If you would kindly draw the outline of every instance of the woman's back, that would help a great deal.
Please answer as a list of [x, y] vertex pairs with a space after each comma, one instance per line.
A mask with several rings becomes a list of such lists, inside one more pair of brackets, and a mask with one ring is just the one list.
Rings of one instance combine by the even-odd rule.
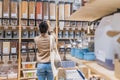
[[45, 63], [50, 62], [50, 39], [49, 35], [45, 34], [44, 36], [39, 36], [35, 37], [35, 42], [38, 49], [37, 58], [37, 62], [40, 63]]

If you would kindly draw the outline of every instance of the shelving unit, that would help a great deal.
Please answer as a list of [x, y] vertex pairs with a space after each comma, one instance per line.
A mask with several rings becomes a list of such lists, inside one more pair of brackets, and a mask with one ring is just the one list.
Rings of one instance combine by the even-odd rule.
[[[9, 23], [8, 25], [3, 25], [5, 24], [1, 25], [0, 24], [0, 28], [5, 28], [1, 30], [4, 30], [3, 35], [2, 37], [1, 35], [0, 42], [3, 44], [0, 44], [2, 46], [0, 47], [1, 49], [0, 53], [1, 61], [3, 61], [3, 62], [0, 67], [1, 67], [1, 71], [3, 69], [4, 70], [10, 68], [10, 70], [14, 67], [13, 73], [9, 74], [11, 73], [7, 73], [2, 76], [0, 76], [0, 80], [6, 79], [9, 80], [17, 80], [17, 78], [16, 78], [18, 74], [17, 72], [18, 68], [17, 69], [18, 63], [17, 65], [18, 61], [18, 53], [19, 55], [18, 50], [19, 42], [18, 44], [19, 40], [18, 36], [17, 34], [16, 38], [14, 38], [12, 32], [16, 32], [14, 31], [16, 27], [17, 28], [18, 28], [18, 24], [16, 25], [15, 26]], [[9, 20], [11, 18], [5, 18]], [[10, 43], [8, 44], [4, 43], [6, 42]], [[11, 37], [8, 36], [10, 35]], [[10, 34], [9, 33], [10, 30]], [[4, 21], [4, 18], [3, 19]], [[15, 27], [12, 27], [13, 26]]]
[[[20, 15], [23, 13], [18, 14], [21, 16], [19, 20], [20, 22], [20, 31], [19, 29], [20, 33], [20, 36], [19, 34], [20, 37], [19, 36], [20, 41], [20, 43], [28, 41], [30, 41], [30, 42], [34, 40], [33, 38], [29, 38], [29, 36], [25, 38], [22, 38], [22, 36], [21, 32], [24, 33], [21, 31], [25, 31], [24, 30], [29, 28], [29, 30], [32, 26], [32, 28], [34, 27], [34, 29], [32, 29], [31, 30], [35, 31], [35, 37], [37, 33], [36, 34], [37, 30], [38, 23], [42, 21], [43, 20], [50, 20], [51, 22], [55, 21], [57, 22], [53, 22], [55, 23], [53, 24], [54, 23], [50, 24], [55, 26], [55, 24], [57, 25], [56, 28], [56, 41], [58, 44], [58, 34], [57, 36], [58, 32], [59, 19], [57, 15], [58, 13], [59, 15], [58, 11], [59, 9], [58, 5], [55, 4], [55, 1], [49, 1], [45, 0], [47, 1], [36, 0], [39, 1], [37, 4], [37, 1], [36, 4], [36, 9], [38, 5], [38, 4], [40, 1], [41, 4], [42, 2], [42, 9], [41, 7], [42, 11], [42, 15], [40, 16], [41, 15], [37, 16], [37, 15], [36, 13], [35, 19], [28, 19], [30, 18], [29, 16], [28, 18], [29, 14], [30, 13], [27, 13], [28, 15], [26, 15], [27, 17], [26, 18], [22, 18], [24, 17]], [[51, 17], [51, 14], [49, 14], [51, 9], [50, 10], [50, 5], [52, 2], [52, 6], [55, 5], [54, 8], [55, 6], [55, 12], [53, 13], [55, 13], [54, 17], [56, 18], [52, 19], [50, 19], [53, 18], [53, 14], [51, 18], [50, 15]], [[44, 8], [44, 6], [47, 4], [48, 4], [47, 7], [48, 5], [47, 9], [48, 7], [48, 17], [49, 18], [45, 19], [47, 17], [46, 14], [43, 14], [46, 12]], [[30, 20], [35, 22], [35, 25], [29, 25], [29, 22]], [[21, 52], [20, 51], [19, 56], [19, 61], [20, 63], [19, 64], [20, 66], [21, 60], [20, 56], [22, 56]], [[19, 68], [21, 71], [20, 71], [19, 70], [19, 75], [22, 73], [20, 72], [23, 70], [25, 69], [23, 69], [19, 66]], [[21, 22], [25, 23], [24, 22], [25, 20], [27, 22], [25, 22], [27, 24], [23, 25], [22, 26]], [[24, 79], [22, 76], [20, 76], [19, 77], [19, 79]], [[21, 6], [22, 2], [21, 1], [20, 6], [20, 8], [22, 8], [22, 4]], [[36, 16], [38, 17], [41, 17], [41, 19], [37, 19]], [[24, 1], [28, 1], [26, 4], [28, 3], [29, 5], [29, 1], [27, 0]], [[21, 43], [19, 47], [23, 46], [22, 45]], [[67, 4], [63, 2], [63, 5]], [[27, 11], [29, 12], [29, 8], [29, 6]], [[70, 3], [71, 5], [73, 4], [71, 3]], [[35, 0], [30, 0], [33, 1]], [[64, 21], [66, 20], [61, 20]], [[32, 69], [27, 69], [30, 70]], [[45, 2], [46, 4], [44, 4]], [[28, 78], [24, 78], [26, 79]]]
[[[71, 2], [60, 2], [60, 4], [56, 4], [55, 1], [50, 1], [34, 0], [23, 0], [21, 1], [17, 0], [16, 1], [17, 1], [17, 14], [11, 13], [11, 7], [9, 11], [9, 14], [3, 14], [2, 10], [2, 17], [0, 17], [0, 31], [2, 30], [1, 28], [4, 28], [4, 32], [6, 30], [10, 30], [7, 28], [11, 28], [13, 29], [9, 29], [14, 32], [15, 31], [17, 30], [19, 34], [18, 33], [18, 38], [12, 38], [14, 37], [9, 38], [5, 37], [5, 33], [3, 38], [0, 37], [0, 41], [9, 40], [7, 41], [17, 40], [18, 42], [18, 46], [17, 53], [15, 54], [9, 53], [11, 54], [0, 54], [0, 58], [2, 56], [8, 57], [12, 55], [12, 56], [16, 55], [18, 59], [17, 58], [18, 64], [18, 78], [16, 79], [8, 79], [11, 80], [16, 80], [33, 79], [37, 79], [37, 77], [33, 77], [29, 78], [21, 76], [23, 70], [36, 70], [36, 68], [32, 69], [23, 69], [21, 66], [21, 61], [22, 63], [21, 56], [23, 55], [27, 56], [27, 53], [28, 53], [30, 57], [30, 54], [34, 55], [34, 50], [33, 52], [26, 52], [22, 54], [21, 50], [22, 42], [33, 42], [34, 40], [34, 39], [30, 37], [30, 33], [29, 36], [27, 38], [23, 38], [22, 36], [22, 32], [26, 29], [28, 28], [30, 30], [26, 30], [29, 31], [28, 33], [33, 30], [35, 33], [35, 35], [33, 37], [37, 36], [40, 33], [37, 33], [38, 29], [37, 27], [40, 22], [44, 20], [48, 20], [54, 23], [50, 24], [53, 25], [56, 27], [56, 31], [56, 43], [59, 44], [59, 41], [68, 41], [69, 39], [74, 40], [75, 40], [79, 39], [74, 36], [76, 35], [75, 33], [77, 28], [80, 34], [82, 34], [82, 32], [86, 33], [88, 28], [89, 27], [85, 27], [86, 25], [88, 26], [89, 21], [71, 21], [67, 19], [73, 12], [72, 7], [73, 3]], [[66, 58], [74, 61], [79, 64], [84, 64], [90, 71], [102, 76], [103, 77], [107, 80], [118, 80], [114, 75], [114, 71], [110, 71], [100, 66], [95, 62], [97, 61], [91, 61], [81, 60], [73, 57], [67, 54]], [[68, 38], [63, 38], [65, 37], [59, 38], [59, 34], [60, 30], [61, 30], [63, 34], [63, 32], [66, 27], [66, 31], [70, 31], [68, 30], [72, 29], [74, 37], [72, 38], [69, 37], [70, 33], [69, 35], [70, 32], [68, 32]], [[22, 9], [21, 11], [22, 5], [22, 1], [23, 1], [27, 1], [27, 15], [22, 16]], [[42, 5], [41, 11], [38, 11], [39, 12], [37, 16], [36, 12], [37, 13], [37, 3], [39, 1], [40, 1]], [[30, 1], [35, 3], [35, 6], [33, 8], [36, 10], [32, 11], [36, 13], [30, 13], [30, 9], [32, 10], [30, 5]], [[55, 11], [52, 11], [55, 13], [50, 13], [52, 9], [51, 10], [50, 6], [52, 3], [55, 5], [51, 5], [55, 7]], [[47, 12], [49, 13], [46, 13], [46, 10], [44, 8], [45, 4], [43, 3], [47, 2], [47, 6], [48, 11]], [[71, 8], [67, 11], [69, 12], [68, 15], [66, 14], [67, 10], [66, 12], [65, 8]], [[92, 35], [87, 35], [87, 37], [95, 37]], [[60, 14], [62, 14], [62, 20], [61, 17], [59, 15]], [[0, 0], [0, 2], [4, 1], [5, 0]], [[6, 5], [10, 7], [12, 5]], [[3, 79], [3, 77], [0, 77], [0, 79]], [[15, 0], [8, 0], [11, 1], [15, 1]], [[5, 17], [6, 15], [10, 17]], [[62, 6], [61, 10], [60, 7], [60, 6]], [[51, 15], [51, 14], [55, 14], [56, 15]], [[85, 1], [83, 0], [82, 0], [83, 2]], [[4, 9], [5, 5], [4, 7], [2, 9]], [[70, 1], [72, 0], [68, 0]], [[36, 2], [34, 1], [38, 1]], [[44, 14], [45, 12], [46, 14]], [[47, 16], [45, 15], [47, 14]], [[56, 26], [54, 25], [56, 24]], [[80, 35], [79, 37], [81, 37]], [[109, 76], [108, 74], [109, 72]], [[69, 5], [66, 5], [67, 4]], [[62, 9], [63, 8], [65, 9]], [[62, 12], [64, 13], [61, 13]], [[18, 17], [15, 17], [16, 16]], [[37, 18], [38, 17], [40, 18]], [[82, 31], [83, 30], [85, 31]]]
[[21, 71], [24, 70], [36, 70], [38, 68], [31, 68], [33, 69], [29, 68], [27, 69], [21, 69]]
[[99, 65], [95, 62], [96, 63], [88, 63], [86, 64], [87, 66], [91, 71], [92, 72], [93, 72], [101, 76], [106, 80], [119, 80], [119, 79], [115, 77], [114, 72], [114, 71], [109, 70]]
[[31, 79], [37, 79], [37, 75], [36, 77], [28, 77], [30, 78], [26, 77], [21, 77], [20, 80]]
[[17, 38], [1, 38], [0, 40], [20, 40]]

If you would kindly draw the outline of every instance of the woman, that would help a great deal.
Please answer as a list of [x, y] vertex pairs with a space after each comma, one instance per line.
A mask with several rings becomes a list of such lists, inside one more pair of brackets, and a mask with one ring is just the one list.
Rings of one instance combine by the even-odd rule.
[[38, 49], [37, 58], [37, 72], [38, 80], [53, 80], [53, 75], [51, 66], [50, 55], [50, 35], [48, 35], [49, 26], [48, 26], [47, 22], [41, 22], [39, 25], [39, 27], [40, 35], [34, 38], [34, 40]]

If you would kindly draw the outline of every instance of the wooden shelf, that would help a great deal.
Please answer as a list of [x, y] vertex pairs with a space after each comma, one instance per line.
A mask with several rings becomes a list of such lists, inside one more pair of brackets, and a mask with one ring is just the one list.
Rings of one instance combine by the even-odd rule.
[[86, 64], [89, 69], [90, 67], [90, 70], [97, 74], [101, 75], [105, 80], [120, 80], [116, 78], [114, 74], [114, 71], [109, 70], [99, 65], [95, 62], [96, 63], [88, 63]]
[[72, 60], [73, 61], [79, 64], [81, 64], [92, 63], [96, 61], [88, 61], [81, 59], [76, 58], [70, 55], [71, 54], [66, 54], [66, 59]]
[[37, 75], [36, 77], [22, 77], [20, 78], [21, 80], [24, 79], [22, 80], [27, 79], [37, 79]]
[[83, 60], [73, 57], [69, 54], [67, 54], [66, 57], [68, 59], [74, 61], [79, 64], [82, 65], [83, 64], [84, 65], [92, 71], [90, 72], [93, 72], [99, 75], [105, 79], [106, 80], [120, 80], [116, 78], [114, 74], [114, 71], [109, 70], [99, 65], [98, 65], [96, 61], [89, 61]]
[[60, 40], [66, 40], [73, 39], [77, 39], [75, 38], [57, 38]]
[[19, 38], [17, 38], [1, 38], [0, 40], [15, 40]]
[[17, 78], [10, 78], [4, 77], [0, 77], [0, 80], [17, 80]]
[[34, 40], [34, 38], [22, 38], [22, 40]]
[[2, 55], [3, 56], [7, 56], [18, 55], [17, 53], [13, 54], [15, 53], [12, 54], [12, 53], [7, 54], [3, 53], [1, 55], [0, 53], [0, 57]]
[[22, 67], [21, 71], [24, 70], [36, 70], [38, 68], [34, 68], [32, 69], [30, 68], [24, 69]]

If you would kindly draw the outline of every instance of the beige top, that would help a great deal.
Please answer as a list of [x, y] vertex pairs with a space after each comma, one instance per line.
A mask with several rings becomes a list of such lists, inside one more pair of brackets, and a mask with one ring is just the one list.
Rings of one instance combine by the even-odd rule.
[[46, 34], [43, 36], [38, 36], [34, 38], [34, 40], [38, 49], [37, 56], [37, 62], [39, 63], [43, 63], [50, 62], [50, 36]]

